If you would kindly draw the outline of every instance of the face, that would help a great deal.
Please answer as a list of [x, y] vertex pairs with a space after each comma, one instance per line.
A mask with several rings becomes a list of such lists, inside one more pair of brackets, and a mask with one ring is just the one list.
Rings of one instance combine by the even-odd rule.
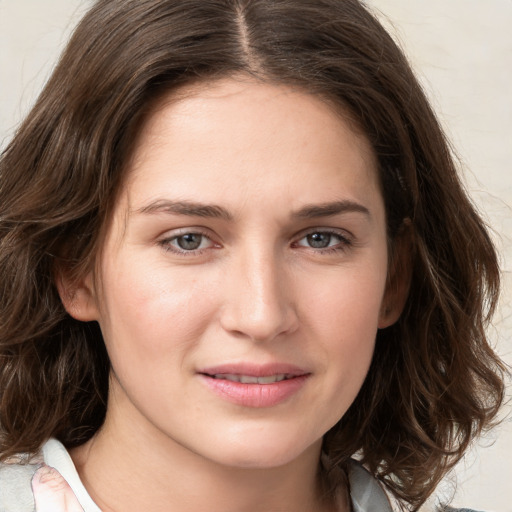
[[239, 467], [269, 467], [288, 463], [313, 446], [319, 446], [322, 436], [344, 415], [361, 387], [371, 361], [377, 329], [392, 322], [386, 315], [387, 244], [384, 205], [379, 186], [374, 156], [368, 142], [325, 102], [311, 95], [286, 87], [246, 81], [225, 80], [188, 89], [180, 96], [170, 96], [160, 103], [143, 128], [99, 260], [96, 276], [87, 276], [70, 311], [78, 318], [99, 320], [113, 368], [108, 417], [128, 418], [143, 435], [156, 436], [219, 463]]

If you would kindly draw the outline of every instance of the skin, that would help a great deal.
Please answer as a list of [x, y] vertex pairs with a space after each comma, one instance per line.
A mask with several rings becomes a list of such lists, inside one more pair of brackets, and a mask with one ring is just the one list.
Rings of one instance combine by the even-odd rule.
[[[145, 509], [224, 512], [349, 510], [346, 500], [335, 504], [322, 501], [317, 472], [322, 436], [341, 418], [355, 398], [370, 366], [377, 329], [392, 324], [401, 312], [405, 290], [388, 271], [385, 211], [371, 145], [330, 104], [296, 89], [239, 78], [192, 86], [161, 101], [143, 127], [95, 270], [72, 288], [63, 275], [59, 285], [65, 306], [76, 319], [99, 321], [112, 364], [111, 385], [105, 425], [91, 441], [71, 452], [77, 469], [91, 496], [104, 511], [127, 512]], [[207, 366], [239, 362], [295, 364], [309, 374], [304, 384], [291, 396], [271, 407], [248, 407], [230, 402], [207, 387], [199, 371]], [[179, 247], [189, 241], [200, 243], [197, 249]]]

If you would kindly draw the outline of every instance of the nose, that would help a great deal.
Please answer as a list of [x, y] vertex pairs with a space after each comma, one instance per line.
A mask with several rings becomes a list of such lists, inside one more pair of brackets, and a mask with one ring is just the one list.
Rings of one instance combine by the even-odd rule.
[[227, 331], [237, 336], [260, 342], [274, 339], [281, 335], [290, 334], [297, 329], [298, 321], [297, 312], [292, 289], [291, 277], [284, 267], [273, 254], [266, 254], [262, 251], [246, 251], [250, 254], [242, 255], [232, 262], [225, 284], [224, 296], [225, 298], [221, 314], [221, 325]]

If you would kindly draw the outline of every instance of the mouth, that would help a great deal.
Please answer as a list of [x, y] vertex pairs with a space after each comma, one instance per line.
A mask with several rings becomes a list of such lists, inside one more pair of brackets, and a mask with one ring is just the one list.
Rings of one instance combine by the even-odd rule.
[[216, 374], [210, 375], [206, 374], [210, 378], [226, 380], [233, 382], [238, 382], [244, 384], [261, 384], [265, 385], [283, 381], [296, 377], [295, 375], [289, 374], [280, 374], [265, 376], [261, 376], [233, 374]]
[[276, 364], [257, 366], [249, 364], [237, 364], [235, 365], [225, 365], [204, 369], [198, 373], [207, 388], [222, 399], [240, 406], [256, 408], [271, 407], [287, 401], [299, 392], [312, 374], [298, 367], [286, 364]]

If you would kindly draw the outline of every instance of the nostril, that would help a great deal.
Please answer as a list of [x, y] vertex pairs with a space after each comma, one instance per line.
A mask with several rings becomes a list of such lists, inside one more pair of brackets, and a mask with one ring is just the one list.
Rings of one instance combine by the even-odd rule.
[[221, 320], [222, 327], [233, 336], [239, 338], [247, 338], [256, 341], [263, 341], [272, 340], [280, 336], [294, 332], [298, 324], [298, 320], [294, 311], [290, 308], [281, 308], [272, 312], [267, 309], [266, 311], [260, 310], [261, 311], [254, 310], [249, 313], [237, 312], [235, 311], [225, 312]]

